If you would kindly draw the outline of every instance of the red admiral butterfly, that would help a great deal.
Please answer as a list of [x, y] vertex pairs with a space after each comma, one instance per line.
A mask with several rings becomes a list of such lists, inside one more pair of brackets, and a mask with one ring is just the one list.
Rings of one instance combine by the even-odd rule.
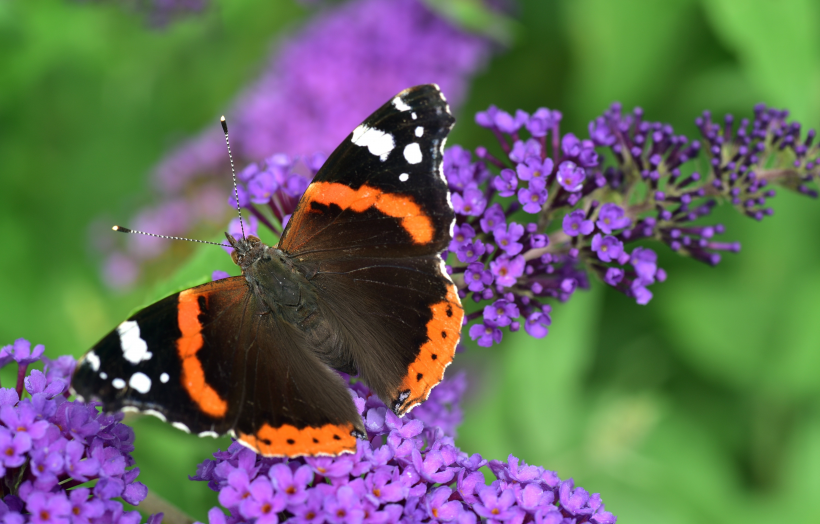
[[398, 415], [402, 416], [427, 398], [452, 360], [461, 331], [463, 312], [457, 292], [440, 255], [450, 244], [455, 217], [442, 167], [443, 145], [455, 119], [436, 85], [424, 85], [406, 89], [381, 107], [351, 133], [331, 155], [306, 190], [276, 247], [269, 247], [253, 236], [237, 239], [225, 233], [243, 275], [207, 283], [170, 296], [136, 313], [107, 335], [82, 358], [73, 378], [72, 389], [78, 397], [101, 402], [105, 411], [134, 410], [152, 414], [184, 430], [208, 437], [228, 433], [265, 456], [332, 455], [355, 451], [356, 438], [366, 438], [364, 425], [338, 371], [359, 376]]

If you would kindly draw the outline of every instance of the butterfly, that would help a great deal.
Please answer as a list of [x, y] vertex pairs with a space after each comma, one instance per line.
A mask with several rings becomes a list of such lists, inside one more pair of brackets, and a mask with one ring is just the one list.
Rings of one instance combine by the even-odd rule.
[[421, 85], [402, 91], [369, 116], [331, 154], [303, 194], [277, 245], [271, 248], [254, 236], [237, 238], [225, 233], [243, 275], [214, 281], [173, 294], [145, 308], [121, 323], [81, 358], [71, 382], [77, 398], [100, 402], [104, 411], [137, 411], [157, 416], [180, 429], [203, 436], [229, 435], [264, 456], [336, 455], [355, 451], [357, 438], [366, 438], [365, 427], [340, 372], [360, 377], [396, 415], [402, 416], [427, 398], [453, 360], [464, 314], [456, 288], [447, 272], [442, 255], [452, 239], [455, 217], [442, 167], [443, 148], [454, 119], [437, 85]]

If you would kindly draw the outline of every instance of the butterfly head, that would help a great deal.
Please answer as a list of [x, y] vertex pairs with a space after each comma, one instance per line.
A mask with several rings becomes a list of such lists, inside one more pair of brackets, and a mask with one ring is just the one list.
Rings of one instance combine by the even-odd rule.
[[257, 236], [249, 235], [245, 238], [236, 239], [228, 233], [225, 233], [227, 240], [234, 249], [231, 255], [233, 262], [241, 268], [243, 272], [257, 260], [261, 257], [264, 252], [268, 248]]

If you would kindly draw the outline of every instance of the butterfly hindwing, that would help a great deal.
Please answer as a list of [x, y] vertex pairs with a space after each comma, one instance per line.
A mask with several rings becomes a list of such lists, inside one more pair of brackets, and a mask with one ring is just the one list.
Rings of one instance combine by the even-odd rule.
[[[424, 257], [324, 260], [313, 281], [321, 292], [320, 310], [345, 341], [345, 345], [359, 374], [377, 395], [398, 414], [402, 415], [427, 398], [432, 388], [442, 380], [445, 369], [452, 361], [460, 334], [463, 312], [454, 284], [442, 274], [442, 261], [438, 255]], [[351, 314], [350, 304], [356, 304], [355, 314]]]
[[355, 433], [363, 433], [362, 423], [349, 394], [339, 376], [304, 349], [299, 333], [275, 319], [249, 290], [245, 277], [234, 277], [202, 285], [168, 297], [138, 312], [101, 340], [80, 362], [72, 382], [76, 394], [88, 400], [101, 401], [106, 412], [128, 409], [154, 414], [180, 428], [197, 434], [214, 436], [231, 431], [241, 442], [268, 456], [331, 455], [355, 450]]

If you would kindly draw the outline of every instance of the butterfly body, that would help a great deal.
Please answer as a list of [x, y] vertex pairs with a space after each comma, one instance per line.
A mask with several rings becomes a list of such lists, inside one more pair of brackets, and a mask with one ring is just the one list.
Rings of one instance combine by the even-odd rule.
[[455, 217], [441, 169], [443, 143], [454, 121], [437, 87], [428, 84], [403, 91], [358, 126], [328, 159], [302, 197], [277, 246], [267, 246], [254, 236], [228, 239], [242, 274], [182, 291], [141, 310], [106, 336], [80, 361], [71, 386], [84, 399], [102, 401], [105, 411], [134, 410], [157, 415], [178, 427], [203, 435], [232, 434], [242, 443], [268, 456], [331, 455], [355, 450], [355, 440], [366, 436], [362, 420], [338, 371], [358, 376], [399, 416], [425, 400], [453, 358], [460, 333], [463, 313], [456, 289], [445, 269], [441, 254], [448, 246]]

